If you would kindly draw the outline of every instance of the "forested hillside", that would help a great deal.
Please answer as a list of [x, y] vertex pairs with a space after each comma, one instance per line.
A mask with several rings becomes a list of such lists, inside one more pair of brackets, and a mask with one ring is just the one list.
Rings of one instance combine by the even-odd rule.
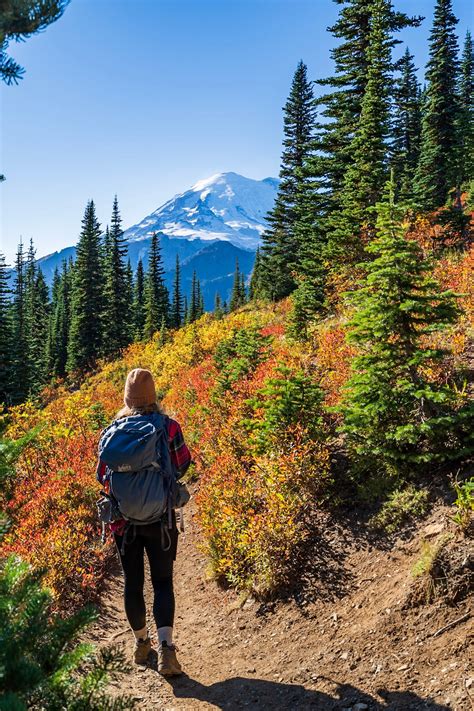
[[[236, 264], [232, 297], [227, 305], [217, 293], [214, 312], [205, 314], [198, 275], [194, 275], [191, 299], [183, 299], [178, 260], [171, 294], [164, 284], [159, 238], [154, 235], [147, 269], [130, 267], [116, 199], [109, 228], [102, 234], [92, 200], [86, 206], [76, 260], [63, 265], [49, 294], [32, 245], [25, 259], [20, 244], [11, 291], [3, 259], [0, 263], [0, 361], [2, 509], [10, 522], [2, 542], [3, 555], [25, 560], [52, 591], [52, 609], [62, 617], [99, 598], [112, 551], [100, 543], [94, 505], [98, 494], [95, 473], [98, 434], [120, 408], [126, 373], [135, 366], [152, 370], [165, 410], [180, 421], [194, 458], [195, 503], [201, 541], [214, 581], [265, 602], [296, 594], [299, 584], [298, 565], [312, 555], [314, 516], [324, 511], [337, 519], [352, 510], [381, 547], [442, 502], [452, 507], [453, 529], [420, 563], [426, 594], [419, 604], [444, 604], [452, 570], [456, 604], [472, 595], [472, 571], [466, 543], [472, 535], [474, 426], [473, 363], [474, 256], [471, 235], [474, 168], [473, 44], [469, 32], [459, 48], [451, 0], [435, 0], [424, 85], [419, 82], [415, 59], [397, 38], [401, 29], [415, 32], [423, 19], [396, 11], [389, 0], [341, 0], [335, 27], [334, 76], [311, 78], [303, 61], [298, 64], [284, 110], [284, 141], [277, 198], [248, 284]], [[13, 596], [6, 583], [0, 590], [0, 601]], [[443, 576], [436, 575], [442, 554]]]

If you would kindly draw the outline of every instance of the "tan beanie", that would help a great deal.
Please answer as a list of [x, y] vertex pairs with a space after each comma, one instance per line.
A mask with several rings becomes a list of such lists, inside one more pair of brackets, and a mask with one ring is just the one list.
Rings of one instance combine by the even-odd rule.
[[129, 372], [125, 385], [124, 398], [125, 405], [131, 408], [139, 408], [156, 403], [156, 393], [152, 373], [148, 370], [137, 368]]

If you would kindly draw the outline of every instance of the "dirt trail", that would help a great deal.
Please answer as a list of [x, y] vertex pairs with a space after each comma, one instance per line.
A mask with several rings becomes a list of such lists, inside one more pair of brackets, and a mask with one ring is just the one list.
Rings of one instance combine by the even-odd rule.
[[[175, 571], [176, 601], [176, 640], [185, 675], [168, 683], [152, 668], [131, 670], [110, 690], [135, 696], [140, 709], [240, 709], [277, 710], [282, 709], [334, 711], [372, 711], [379, 708], [404, 711], [424, 709], [466, 711], [474, 709], [473, 616], [432, 637], [434, 632], [472, 611], [469, 599], [449, 608], [442, 602], [407, 610], [402, 608], [412, 579], [410, 570], [419, 556], [420, 533], [440, 528], [445, 513], [439, 509], [410, 540], [398, 540], [390, 550], [380, 550], [355, 537], [349, 530], [334, 531], [332, 541], [321, 541], [321, 547], [339, 548], [328, 552], [325, 591], [265, 607], [249, 598], [245, 602], [232, 592], [222, 591], [206, 574], [206, 561], [196, 546], [198, 532], [190, 505], [186, 533], [180, 540]], [[100, 622], [91, 632], [91, 641], [99, 644], [122, 643], [131, 654], [133, 644], [122, 608], [122, 579], [116, 572], [107, 585]], [[311, 579], [303, 584], [307, 592], [316, 586]], [[147, 607], [151, 610], [151, 591], [147, 587]], [[150, 630], [157, 635], [150, 620]]]

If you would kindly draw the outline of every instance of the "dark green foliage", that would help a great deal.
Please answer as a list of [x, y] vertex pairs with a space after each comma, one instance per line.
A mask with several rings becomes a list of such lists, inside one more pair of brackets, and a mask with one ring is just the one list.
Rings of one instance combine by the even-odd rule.
[[261, 258], [263, 265], [261, 276], [261, 288], [267, 298], [278, 300], [289, 295], [295, 289], [294, 272], [298, 259], [299, 247], [294, 228], [298, 206], [298, 198], [301, 193], [301, 183], [306, 180], [306, 173], [301, 169], [313, 154], [314, 148], [313, 138], [315, 117], [314, 100], [312, 85], [308, 78], [306, 65], [300, 60], [295, 73], [289, 96], [284, 108], [284, 137], [280, 173], [280, 183], [274, 207], [268, 216], [269, 228], [264, 232]]
[[12, 360], [11, 364], [12, 384], [11, 404], [17, 404], [26, 399], [28, 392], [29, 375], [27, 354], [28, 350], [26, 318], [25, 288], [25, 260], [22, 242], [20, 241], [17, 252], [15, 263], [15, 279], [13, 287], [12, 322]]
[[181, 274], [179, 257], [177, 253], [176, 258], [176, 263], [174, 280], [173, 285], [173, 293], [171, 309], [170, 322], [171, 327], [178, 328], [182, 325], [183, 321], [184, 306], [182, 293], [181, 290]]
[[84, 371], [91, 367], [102, 352], [103, 314], [104, 303], [103, 290], [103, 278], [101, 252], [100, 226], [96, 218], [94, 202], [92, 200], [87, 204], [82, 224], [82, 229], [77, 249], [73, 273], [71, 301], [71, 322], [69, 336], [67, 367], [68, 371]]
[[69, 335], [71, 311], [71, 295], [72, 267], [68, 265], [67, 261], [63, 259], [61, 274], [53, 289], [53, 300], [51, 308], [51, 319], [49, 333], [48, 362], [49, 375], [64, 378], [66, 374]]
[[457, 128], [459, 114], [457, 40], [454, 30], [458, 21], [453, 13], [451, 0], [436, 0], [434, 20], [430, 36], [430, 54], [426, 74], [427, 87], [423, 112], [420, 157], [415, 182], [416, 203], [424, 210], [436, 209], [445, 204], [449, 191], [457, 186], [460, 178], [458, 167], [458, 132]]
[[[123, 697], [113, 700], [103, 691], [108, 677], [116, 677], [124, 667], [123, 654], [104, 649], [94, 659], [91, 646], [75, 642], [80, 633], [96, 616], [90, 609], [84, 609], [72, 616], [63, 619], [50, 613], [51, 596], [41, 585], [41, 573], [31, 571], [27, 565], [13, 557], [3, 560], [0, 567], [0, 634], [2, 641], [0, 648], [0, 708], [5, 711], [20, 711], [35, 708], [51, 711], [62, 709], [78, 711], [94, 710], [99, 711], [129, 709], [135, 706], [130, 699]], [[77, 675], [77, 669], [83, 665], [83, 674]]]
[[130, 341], [130, 294], [129, 277], [126, 264], [127, 248], [123, 235], [117, 197], [115, 196], [113, 206], [110, 230], [106, 239], [104, 274], [104, 289], [103, 296], [104, 300], [103, 339], [102, 354], [107, 357], [117, 355]]
[[244, 421], [251, 435], [251, 443], [260, 454], [270, 451], [274, 448], [276, 438], [280, 444], [285, 435], [294, 435], [295, 427], [302, 427], [304, 435], [315, 441], [323, 437], [322, 403], [323, 395], [321, 389], [308, 375], [301, 371], [296, 372], [284, 365], [279, 365], [277, 377], [267, 379], [263, 388], [256, 393], [255, 397], [247, 401], [254, 413], [259, 413], [257, 417]]
[[246, 299], [245, 294], [245, 286], [242, 281], [243, 274], [241, 274], [238, 260], [236, 260], [236, 266], [234, 274], [234, 278], [230, 302], [230, 311], [234, 311], [244, 305]]
[[367, 274], [360, 288], [352, 297], [356, 310], [350, 324], [349, 341], [357, 346], [359, 351], [352, 364], [352, 373], [343, 403], [344, 430], [357, 456], [369, 467], [378, 462], [389, 472], [409, 473], [414, 465], [462, 457], [468, 447], [467, 435], [474, 416], [473, 408], [459, 408], [454, 388], [430, 380], [426, 373], [427, 367], [443, 358], [445, 352], [429, 345], [426, 339], [431, 334], [455, 322], [458, 316], [455, 293], [441, 291], [430, 275], [430, 264], [423, 259], [417, 243], [406, 239], [401, 224], [404, 211], [393, 202], [394, 186], [392, 182], [384, 201], [377, 206], [377, 239], [366, 248], [374, 260], [366, 265]]
[[413, 180], [419, 158], [421, 133], [421, 90], [416, 75], [416, 70], [413, 60], [413, 56], [407, 48], [398, 66], [399, 74], [395, 88], [394, 97], [394, 103], [395, 107], [392, 132], [391, 163], [394, 170], [397, 191], [396, 198], [404, 202], [413, 200]]
[[[353, 152], [352, 143], [359, 123], [364, 95], [366, 91], [370, 61], [368, 54], [369, 44], [374, 41], [371, 32], [373, 4], [370, 0], [334, 0], [341, 7], [337, 21], [329, 30], [340, 43], [331, 52], [335, 67], [335, 76], [317, 82], [320, 86], [329, 87], [330, 91], [316, 100], [326, 121], [319, 123], [317, 140], [318, 156], [315, 166], [315, 172], [322, 180], [322, 186], [329, 191], [329, 210], [340, 210], [340, 198], [346, 173], [353, 160]], [[390, 35], [407, 27], [416, 27], [421, 23], [422, 17], [409, 17], [405, 14], [394, 10], [390, 2], [385, 2], [383, 11], [390, 36], [388, 40], [388, 50], [400, 42]]]
[[164, 270], [162, 262], [161, 249], [158, 238], [158, 236], [155, 232], [152, 237], [149, 256], [148, 269], [145, 281], [145, 314], [144, 337], [150, 339], [156, 331], [160, 329], [163, 319], [167, 322], [169, 310], [169, 295], [164, 280]]
[[214, 310], [214, 314], [217, 319], [221, 319], [223, 317], [224, 313], [221, 297], [219, 293], [216, 293], [215, 297]]
[[185, 313], [186, 315], [185, 320], [187, 324], [192, 323], [199, 317], [200, 304], [199, 303], [199, 287], [196, 273], [197, 272], [193, 271], [191, 290], [189, 301], [186, 305]]
[[264, 264], [261, 256], [260, 247], [258, 247], [256, 252], [254, 264], [250, 280], [249, 289], [249, 300], [257, 300], [263, 298], [265, 294], [264, 283]]
[[459, 147], [460, 150], [459, 165], [459, 179], [461, 185], [467, 184], [474, 179], [474, 48], [471, 33], [467, 30], [461, 62], [460, 83]]
[[230, 334], [229, 338], [219, 343], [215, 352], [214, 361], [219, 371], [217, 392], [218, 396], [231, 388], [232, 384], [256, 368], [266, 357], [266, 348], [269, 338], [261, 334], [258, 328], [245, 328]]
[[40, 268], [36, 265], [33, 241], [31, 239], [25, 271], [25, 313], [26, 343], [27, 349], [24, 356], [28, 367], [28, 378], [27, 389], [29, 394], [36, 394], [46, 382], [47, 372], [47, 349], [49, 329], [49, 291]]
[[135, 278], [133, 306], [134, 328], [135, 340], [141, 340], [144, 335], [145, 317], [145, 280], [142, 259], [138, 261]]
[[391, 34], [391, 3], [386, 0], [373, 0], [370, 5], [371, 12], [368, 20], [366, 56], [367, 66], [365, 87], [360, 106], [360, 116], [350, 146], [351, 161], [345, 172], [340, 200], [341, 204], [340, 211], [330, 218], [326, 258], [331, 269], [359, 261], [363, 255], [363, 242], [373, 239], [375, 230], [373, 206], [380, 197], [387, 175], [388, 140], [390, 127], [390, 103], [389, 90], [392, 65], [391, 52], [393, 41]]
[[0, 404], [9, 405], [12, 388], [11, 378], [12, 342], [12, 325], [10, 303], [9, 274], [7, 274], [7, 267], [4, 255], [0, 252]]
[[61, 16], [70, 0], [2, 0], [0, 7], [0, 78], [8, 84], [17, 83], [22, 77], [24, 70], [14, 59], [7, 55], [7, 51], [10, 41], [22, 41], [43, 30], [50, 24], [55, 21]]

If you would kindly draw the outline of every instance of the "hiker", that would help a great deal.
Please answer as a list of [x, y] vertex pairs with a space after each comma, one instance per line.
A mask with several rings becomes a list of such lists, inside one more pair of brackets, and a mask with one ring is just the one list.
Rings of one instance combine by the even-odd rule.
[[[175, 607], [173, 584], [173, 563], [176, 557], [178, 534], [175, 511], [168, 498], [164, 512], [146, 499], [151, 489], [144, 496], [142, 488], [133, 502], [126, 502], [123, 487], [129, 485], [137, 476], [129, 466], [117, 467], [110, 464], [112, 447], [107, 444], [117, 435], [114, 441], [129, 453], [134, 446], [140, 456], [144, 456], [147, 434], [154, 431], [156, 443], [156, 433], [162, 433], [165, 450], [161, 454], [162, 469], [168, 461], [173, 472], [173, 486], [185, 491], [185, 504], [190, 495], [178, 481], [190, 466], [191, 456], [178, 423], [164, 414], [157, 400], [154, 382], [150, 371], [138, 368], [128, 373], [124, 394], [124, 406], [118, 413], [114, 422], [102, 434], [99, 449], [98, 479], [104, 486], [106, 496], [108, 483], [118, 516], [125, 515], [125, 505], [128, 506], [126, 518], [108, 518], [120, 559], [124, 577], [124, 605], [127, 618], [135, 637], [134, 660], [136, 664], [146, 664], [152, 647], [146, 623], [146, 613], [144, 597], [144, 551], [147, 554], [154, 593], [153, 612], [158, 634], [158, 670], [164, 677], [180, 674], [182, 670], [176, 656], [176, 648], [173, 642], [173, 626]], [[153, 487], [162, 486], [156, 491], [163, 492], [163, 471], [148, 469], [143, 472]], [[139, 522], [150, 518], [149, 506], [159, 513], [159, 520], [139, 525], [130, 521]], [[130, 436], [133, 441], [123, 439]]]

